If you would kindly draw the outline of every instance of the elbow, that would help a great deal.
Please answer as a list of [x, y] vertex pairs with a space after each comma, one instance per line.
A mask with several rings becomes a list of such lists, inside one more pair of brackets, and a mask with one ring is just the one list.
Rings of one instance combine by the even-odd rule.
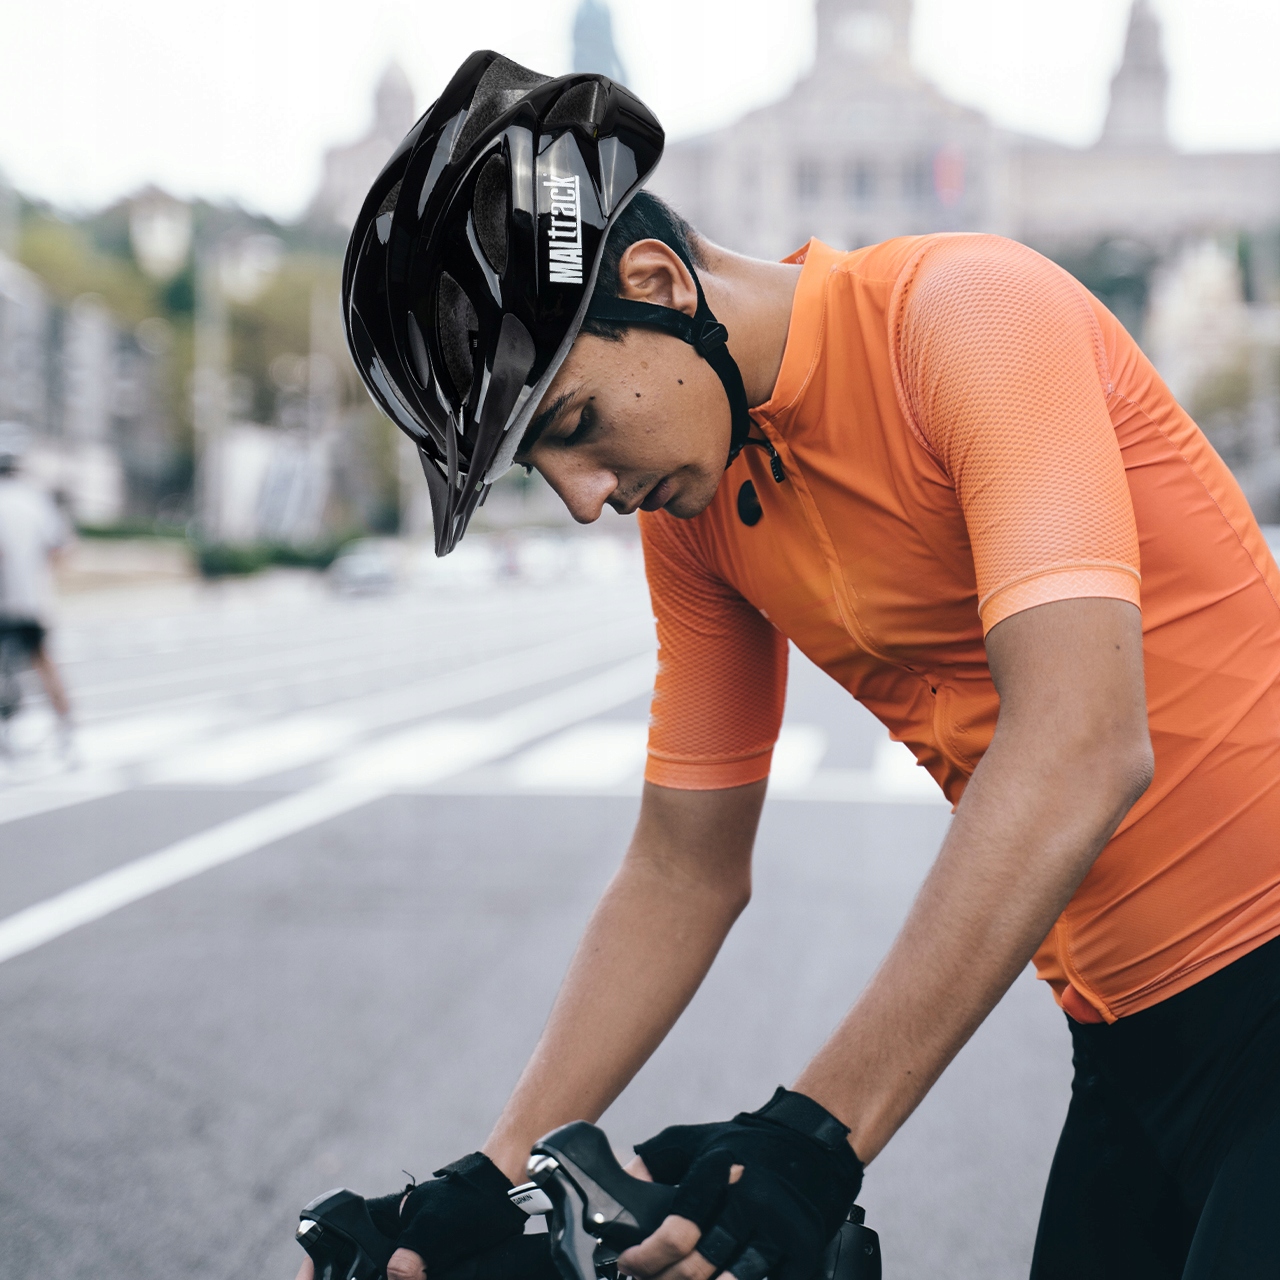
[[1134, 747], [1130, 755], [1127, 768], [1127, 775], [1129, 782], [1129, 798], [1127, 808], [1133, 806], [1146, 792], [1154, 779], [1155, 769], [1155, 756], [1145, 724], [1141, 733], [1140, 740]]
[[1133, 807], [1148, 789], [1154, 777], [1155, 760], [1145, 719], [1142, 724], [1127, 730], [1114, 732], [1097, 755], [1097, 763], [1103, 775], [1103, 793], [1121, 817]]
[[717, 876], [702, 882], [702, 890], [708, 897], [713, 911], [731, 924], [736, 921], [749, 904], [752, 896], [751, 878], [748, 870], [746, 874]]

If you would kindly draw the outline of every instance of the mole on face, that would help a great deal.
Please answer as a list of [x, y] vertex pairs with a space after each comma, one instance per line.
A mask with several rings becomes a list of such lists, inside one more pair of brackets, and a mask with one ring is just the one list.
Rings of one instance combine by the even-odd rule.
[[683, 383], [683, 379], [677, 379], [679, 385], [684, 385]]

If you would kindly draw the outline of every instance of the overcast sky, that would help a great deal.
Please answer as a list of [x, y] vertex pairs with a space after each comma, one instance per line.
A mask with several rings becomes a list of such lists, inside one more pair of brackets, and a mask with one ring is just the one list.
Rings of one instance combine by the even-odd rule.
[[[470, 49], [489, 46], [548, 74], [568, 70], [570, 21], [577, 0], [144, 0], [0, 0], [0, 167], [19, 188], [69, 208], [93, 208], [153, 180], [178, 194], [230, 199], [285, 219], [298, 215], [314, 188], [324, 147], [359, 135], [368, 124], [372, 86], [390, 57], [402, 62], [424, 106]], [[1119, 57], [1130, 0], [917, 0], [912, 49], [917, 67], [955, 98], [984, 109], [1001, 124], [1076, 144], [1092, 142], [1102, 122], [1108, 81]], [[612, 0], [618, 44], [632, 84], [676, 138], [711, 127], [784, 93], [813, 58], [811, 0]], [[1157, 0], [1172, 74], [1171, 124], [1176, 142], [1192, 149], [1280, 147], [1280, 2], [1276, 0]]]

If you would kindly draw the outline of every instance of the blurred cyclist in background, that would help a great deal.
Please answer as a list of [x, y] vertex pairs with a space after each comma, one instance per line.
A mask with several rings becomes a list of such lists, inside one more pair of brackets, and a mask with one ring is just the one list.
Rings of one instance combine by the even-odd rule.
[[21, 477], [21, 466], [29, 445], [29, 433], [20, 423], [4, 422], [0, 424], [0, 633], [19, 645], [38, 674], [57, 718], [58, 746], [64, 754], [72, 748], [71, 709], [61, 675], [49, 651], [48, 636], [52, 598], [51, 565], [70, 540], [71, 534], [67, 521], [50, 496]]
[[418, 445], [432, 501], [438, 555], [453, 548], [491, 483], [514, 461], [539, 469], [578, 521], [638, 512], [660, 648], [645, 787], [632, 845], [588, 926], [542, 1038], [485, 1148], [376, 1207], [400, 1245], [389, 1274], [445, 1280], [451, 1267], [522, 1228], [505, 1195], [539, 1135], [573, 1118], [598, 1118], [657, 1047], [694, 994], [751, 892], [751, 851], [785, 699], [788, 638], [907, 744], [956, 809], [937, 859], [882, 965], [792, 1089], [729, 1121], [669, 1128], [636, 1149], [652, 1176], [678, 1186], [672, 1217], [619, 1261], [624, 1272], [654, 1280], [805, 1280], [858, 1192], [863, 1172], [1030, 961], [1069, 1019], [1077, 1067], [1072, 1100], [1046, 1191], [1033, 1265], [1035, 1280], [1131, 1280], [1276, 1275], [1280, 1238], [1280, 573], [1234, 478], [1118, 321], [1067, 273], [1020, 244], [987, 234], [908, 237], [844, 254], [813, 240], [781, 264], [746, 259], [709, 243], [641, 186], [661, 156], [662, 129], [640, 101], [602, 76], [542, 77], [489, 52], [469, 58], [375, 181], [353, 233], [343, 278], [351, 351], [374, 398]]

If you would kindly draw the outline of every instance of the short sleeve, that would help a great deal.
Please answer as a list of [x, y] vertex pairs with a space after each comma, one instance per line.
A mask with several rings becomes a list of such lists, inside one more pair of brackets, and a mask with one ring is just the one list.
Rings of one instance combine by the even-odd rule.
[[659, 512], [640, 516], [646, 568], [659, 642], [658, 669], [651, 711], [646, 781], [683, 790], [713, 790], [749, 784], [767, 778], [785, 704], [787, 649], [785, 639], [761, 613], [707, 566], [691, 524]]
[[1112, 597], [1140, 604], [1139, 552], [1135, 520], [1120, 450], [1108, 411], [1105, 357], [1099, 328], [1083, 288], [1056, 265], [1015, 242], [987, 236], [952, 236], [937, 239], [900, 284], [893, 315], [899, 389], [909, 419], [952, 479], [971, 542], [984, 634], [1006, 617], [1040, 604], [1069, 598]]

